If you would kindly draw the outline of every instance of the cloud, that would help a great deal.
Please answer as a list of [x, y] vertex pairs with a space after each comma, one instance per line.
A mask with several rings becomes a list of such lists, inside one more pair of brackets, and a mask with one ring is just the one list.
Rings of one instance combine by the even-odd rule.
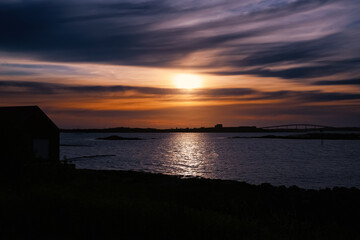
[[26, 71], [0, 71], [0, 75], [3, 76], [30, 76], [35, 75], [34, 73]]
[[[18, 81], [0, 81], [0, 92], [3, 97], [12, 96], [21, 94], [30, 96], [35, 94], [39, 98], [43, 95], [63, 95], [74, 96], [71, 94], [76, 94], [76, 96], [92, 96], [99, 99], [99, 93], [101, 98], [107, 97], [116, 99], [121, 97], [126, 98], [138, 98], [147, 97], [159, 98], [164, 97], [185, 95], [193, 98], [194, 101], [222, 101], [231, 98], [244, 101], [265, 100], [282, 100], [296, 102], [307, 102], [311, 103], [320, 102], [348, 100], [360, 100], [360, 94], [356, 93], [350, 93], [326, 92], [311, 90], [313, 91], [261, 91], [249, 88], [228, 88], [206, 89], [194, 89], [190, 91], [183, 89], [165, 88], [143, 87], [119, 85], [81, 85], [59, 84], [40, 82]], [[137, 93], [132, 95], [126, 93]]]
[[26, 69], [38, 69], [55, 70], [60, 70], [69, 71], [73, 69], [74, 68], [66, 66], [60, 65], [55, 65], [37, 64], [25, 64], [7, 63], [0, 63], [0, 66], [5, 67], [15, 68]]
[[5, 77], [11, 76], [15, 78], [17, 76], [21, 77], [26, 76], [33, 76], [34, 79], [40, 76], [46, 76], [47, 78], [50, 76], [56, 76], [62, 78], [65, 76], [73, 76], [80, 75], [84, 77], [91, 75], [88, 71], [75, 67], [67, 65], [53, 64], [46, 64], [42, 63], [34, 64], [35, 63], [29, 64], [30, 63], [25, 64], [15, 63], [16, 61], [12, 60], [15, 62], [9, 63], [6, 60], [4, 64], [0, 62], [0, 78]]
[[25, 93], [30, 95], [35, 94], [48, 95], [70, 93], [84, 94], [101, 93], [124, 93], [133, 91], [139, 94], [138, 96], [141, 97], [141, 94], [145, 94], [161, 96], [172, 95], [204, 95], [217, 97], [224, 96], [242, 96], [257, 93], [257, 91], [249, 88], [231, 88], [209, 89], [192, 90], [191, 92], [185, 89], [142, 87], [119, 85], [77, 85], [61, 84], [41, 82], [19, 81], [12, 81], [0, 81], [0, 92], [2, 92], [3, 96], [7, 94]]
[[[226, 71], [208, 72], [217, 75], [254, 75], [264, 77], [277, 77], [285, 79], [311, 79], [323, 77], [333, 76], [337, 74], [352, 73], [360, 76], [360, 65], [359, 56], [340, 59], [348, 56], [340, 53], [332, 54], [331, 50], [341, 47], [338, 45], [344, 42], [343, 38], [351, 38], [340, 34], [335, 34], [318, 39], [301, 42], [277, 44], [279, 46], [270, 47], [266, 46], [259, 49], [265, 49], [249, 55], [243, 59], [230, 62], [229, 65], [238, 65], [241, 70], [231, 71]], [[354, 53], [360, 52], [360, 47], [354, 47]], [[303, 65], [305, 66], [295, 66], [297, 65]]]
[[0, 105], [23, 105], [36, 104], [43, 108], [59, 126], [72, 128], [129, 126], [136, 127], [189, 127], [212, 126], [217, 122], [223, 122], [226, 126], [255, 125], [259, 126], [297, 122], [302, 122], [341, 126], [357, 126], [360, 115], [360, 94], [356, 92], [350, 93], [328, 92], [316, 90], [293, 91], [288, 90], [278, 91], [262, 91], [250, 88], [226, 88], [185, 90], [181, 89], [145, 87], [120, 85], [91, 85], [57, 84], [57, 83], [4, 80], [0, 82]]
[[[219, 71], [214, 74], [232, 75], [245, 74], [267, 77], [277, 77], [287, 79], [305, 79], [332, 76], [347, 72], [359, 74], [360, 47], [358, 41], [360, 34], [360, 18], [358, 14], [360, 3], [356, 0], [334, 1], [330, 0], [268, 1], [215, 1], [210, 3], [206, 1], [175, 3], [171, 1], [123, 1], [117, 2], [89, 1], [47, 1], [5, 2], [0, 3], [0, 27], [1, 31], [0, 50], [6, 53], [14, 53], [42, 60], [58, 62], [82, 62], [159, 67], [181, 67], [181, 60], [200, 51], [204, 52], [216, 49], [217, 53], [204, 65], [201, 60], [192, 67], [228, 67], [227, 71]], [[293, 68], [294, 64], [307, 65]], [[289, 69], [273, 69], [281, 66]]]
[[335, 85], [360, 85], [360, 79], [348, 79], [346, 80], [336, 80], [332, 81], [326, 80], [314, 82], [314, 85], [330, 85], [328, 86]]

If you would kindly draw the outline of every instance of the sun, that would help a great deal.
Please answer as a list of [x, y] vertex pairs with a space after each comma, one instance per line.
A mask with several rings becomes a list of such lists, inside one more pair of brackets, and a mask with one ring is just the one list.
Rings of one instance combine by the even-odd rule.
[[177, 89], [178, 88], [182, 88], [189, 89], [200, 88], [202, 85], [202, 79], [200, 76], [192, 74], [175, 74], [173, 78], [173, 82]]

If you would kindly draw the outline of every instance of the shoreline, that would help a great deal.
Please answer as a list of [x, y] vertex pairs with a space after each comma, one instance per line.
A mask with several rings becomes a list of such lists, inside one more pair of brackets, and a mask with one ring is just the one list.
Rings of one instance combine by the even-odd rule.
[[114, 169], [110, 170], [104, 169], [77, 168], [74, 166], [77, 164], [73, 164], [76, 171], [82, 171], [86, 172], [87, 171], [97, 173], [95, 172], [102, 173], [106, 176], [108, 172], [111, 175], [120, 175], [118, 176], [132, 174], [136, 176], [144, 176], [148, 175], [149, 178], [156, 178], [158, 177], [162, 179], [173, 178], [178, 180], [175, 181], [187, 180], [212, 181], [219, 182], [225, 184], [235, 184], [239, 183], [242, 184], [246, 184], [255, 187], [259, 187], [263, 185], [268, 185], [274, 188], [284, 188], [286, 189], [291, 188], [295, 188], [300, 189], [306, 191], [313, 191], [332, 190], [341, 188], [350, 190], [351, 189], [355, 189], [360, 191], [360, 188], [355, 186], [328, 186], [316, 188], [308, 188], [300, 186], [293, 184], [289, 185], [281, 184], [277, 185], [269, 182], [255, 183], [251, 183], [244, 180], [226, 179], [216, 178], [212, 178], [200, 176], [186, 175], [180, 175], [164, 173], [147, 171], [135, 170], [118, 170]]

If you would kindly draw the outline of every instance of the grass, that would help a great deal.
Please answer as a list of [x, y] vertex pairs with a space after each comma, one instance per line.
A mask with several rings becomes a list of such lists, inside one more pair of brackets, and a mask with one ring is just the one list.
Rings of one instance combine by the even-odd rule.
[[105, 171], [60, 169], [24, 176], [21, 180], [11, 181], [2, 181], [0, 199], [0, 213], [1, 239], [21, 238], [26, 239], [33, 237], [39, 239], [49, 238], [54, 239], [80, 238], [85, 239], [104, 239], [108, 238], [127, 239], [360, 239], [360, 190], [353, 188], [339, 188], [319, 190], [306, 190], [295, 187], [276, 187], [266, 184], [256, 186], [240, 182], [192, 178], [183, 179], [173, 176], [125, 171]]

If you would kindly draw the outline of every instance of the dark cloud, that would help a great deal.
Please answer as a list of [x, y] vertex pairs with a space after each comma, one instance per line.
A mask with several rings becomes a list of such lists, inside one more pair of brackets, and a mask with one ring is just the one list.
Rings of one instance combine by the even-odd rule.
[[37, 69], [54, 70], [62, 70], [69, 71], [73, 69], [74, 68], [66, 66], [60, 65], [54, 65], [36, 64], [24, 64], [6, 63], [2, 63], [4, 64], [0, 64], [0, 66], [13, 68], [32, 69]]
[[[356, 0], [335, 1], [327, 0], [302, 0], [290, 3], [278, 0], [270, 4], [260, 3], [241, 4], [231, 1], [208, 4], [204, 2], [193, 7], [181, 3], [171, 4], [167, 1], [115, 2], [92, 1], [85, 4], [83, 1], [51, 1], [0, 2], [0, 27], [1, 31], [0, 50], [4, 52], [14, 52], [35, 58], [51, 61], [103, 63], [129, 65], [177, 67], [181, 59], [195, 52], [217, 49], [218, 53], [210, 63], [202, 67], [225, 66], [232, 69], [226, 72], [219, 72], [215, 74], [228, 75], [247, 74], [268, 77], [277, 77], [288, 79], [314, 78], [349, 72], [358, 72], [359, 67], [360, 49], [358, 42], [360, 34], [358, 9], [360, 5]], [[288, 64], [307, 65], [300, 67], [290, 67], [284, 70], [272, 70], [268, 67], [284, 66]], [[331, 7], [335, 4], [343, 6], [341, 8]], [[213, 33], [207, 36], [202, 33]], [[291, 39], [292, 35], [300, 35]]]
[[165, 66], [187, 54], [201, 49], [204, 45], [192, 39], [185, 40], [183, 35], [189, 30], [178, 29], [156, 30], [149, 30], [150, 25], [160, 21], [166, 21], [166, 16], [173, 14], [180, 14], [178, 10], [170, 8], [158, 2], [146, 3], [113, 3], [106, 4], [102, 3], [78, 4], [63, 4], [59, 2], [49, 3], [40, 2], [0, 4], [0, 28], [4, 36], [0, 41], [0, 49], [7, 51], [20, 52], [24, 54], [48, 60], [71, 62], [104, 62], [113, 64], [136, 65]]
[[224, 96], [242, 96], [257, 93], [257, 91], [249, 88], [231, 88], [209, 89], [202, 89], [189, 91], [184, 89], [164, 88], [141, 87], [117, 85], [107, 86], [102, 86], [70, 85], [40, 82], [18, 81], [0, 81], [0, 92], [5, 95], [8, 94], [12, 94], [21, 92], [29, 94], [38, 94], [47, 95], [69, 93], [87, 94], [96, 93], [124, 93], [132, 91], [142, 94], [157, 95], [161, 96], [170, 95], [179, 95], [188, 94], [195, 95]]
[[62, 85], [58, 84], [46, 83], [37, 82], [17, 81], [16, 81], [0, 81], [0, 91], [4, 97], [7, 95], [11, 95], [20, 93], [33, 94], [53, 94], [57, 91], [57, 87]]
[[287, 62], [301, 62], [312, 61], [329, 55], [329, 48], [334, 48], [339, 40], [340, 36], [336, 35], [331, 35], [319, 39], [303, 41], [299, 41], [288, 43], [278, 44], [274, 46], [270, 46], [264, 50], [256, 52], [250, 55], [241, 61], [241, 64], [248, 66], [253, 66], [273, 64]]
[[[269, 43], [264, 46], [259, 45], [259, 49], [267, 49], [255, 52], [240, 60], [230, 61], [228, 65], [237, 65], [240, 69], [246, 67], [251, 67], [251, 70], [209, 72], [216, 75], [254, 75], [264, 77], [277, 77], [287, 79], [309, 79], [323, 77], [352, 72], [359, 74], [360, 64], [360, 59], [358, 55], [346, 59], [338, 60], [338, 56], [345, 57], [347, 55], [332, 56], [332, 50], [339, 48], [339, 44], [344, 43], [344, 39], [349, 37], [339, 33], [313, 40], [301, 41], [292, 43], [274, 44], [276, 46], [269, 46]], [[289, 67], [281, 70], [273, 69], [270, 67], [285, 66], [290, 65]], [[360, 47], [354, 47], [355, 53], [360, 55]], [[289, 64], [305, 64], [301, 67], [293, 66]]]
[[336, 80], [332, 81], [328, 80], [318, 81], [314, 82], [314, 85], [360, 85], [360, 79], [348, 79], [346, 80]]
[[0, 71], [0, 75], [3, 76], [28, 76], [37, 75], [33, 73], [32, 72], [22, 71], [21, 71]]
[[350, 65], [348, 66], [344, 66], [340, 67], [334, 63], [332, 67], [328, 66], [318, 66], [296, 67], [281, 70], [261, 69], [256, 69], [240, 71], [226, 71], [210, 72], [208, 73], [222, 76], [243, 75], [253, 75], [263, 77], [278, 77], [286, 79], [295, 79], [314, 78], [330, 76], [342, 73], [346, 73], [351, 70], [355, 70], [357, 66]]
[[[64, 96], [72, 94], [87, 96], [94, 94], [96, 98], [100, 93], [102, 98], [109, 95], [114, 98], [118, 98], [123, 94], [131, 92], [137, 92], [136, 98], [149, 97], [148, 95], [155, 97], [186, 95], [194, 97], [198, 100], [217, 100], [221, 102], [222, 98], [229, 99], [229, 98], [246, 101], [255, 100], [282, 100], [294, 102], [321, 102], [347, 100], [360, 100], [360, 94], [354, 93], [338, 93], [336, 92], [330, 93], [319, 91], [280, 91], [266, 92], [248, 88], [229, 88], [207, 89], [194, 89], [190, 91], [184, 89], [164, 88], [142, 87], [117, 85], [109, 86], [94, 86], [57, 84], [40, 82], [14, 81], [0, 81], [0, 92], [3, 97], [21, 94], [28, 95], [58, 95], [63, 94]], [[127, 95], [122, 95], [125, 98], [132, 98]], [[110, 95], [116, 93], [118, 94], [112, 95]]]
[[339, 73], [344, 73], [348, 69], [335, 66], [330, 67], [328, 66], [311, 66], [307, 67], [296, 67], [283, 70], [278, 70], [258, 69], [244, 72], [247, 74], [250, 74], [259, 76], [264, 77], [278, 77], [288, 79], [314, 78], [327, 76]]

